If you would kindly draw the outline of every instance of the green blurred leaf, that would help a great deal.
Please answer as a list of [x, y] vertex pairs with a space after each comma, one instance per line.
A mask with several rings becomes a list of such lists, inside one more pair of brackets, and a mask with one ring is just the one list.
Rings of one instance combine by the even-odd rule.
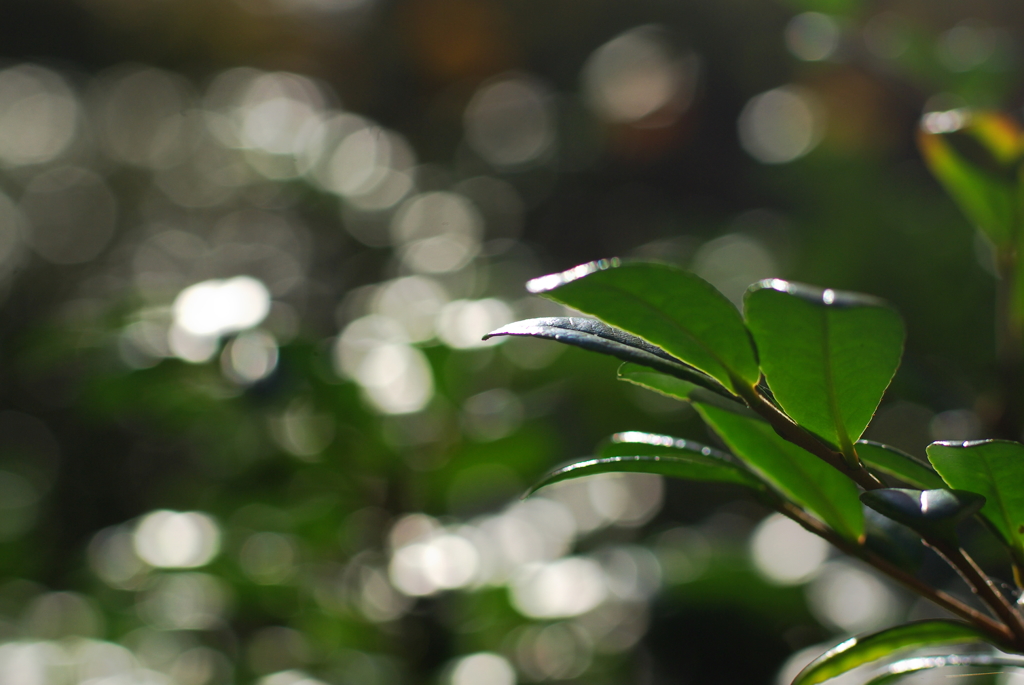
[[673, 378], [700, 386], [727, 397], [732, 397], [731, 393], [713, 378], [673, 357], [661, 349], [640, 338], [593, 319], [574, 317], [549, 317], [525, 320], [509, 324], [487, 334], [484, 339], [500, 336], [526, 336], [552, 340], [591, 351], [602, 353], [658, 371]]
[[732, 391], [743, 385], [753, 386], [759, 378], [759, 370], [750, 337], [736, 308], [710, 284], [693, 274], [667, 265], [650, 263], [632, 263], [619, 266], [617, 261], [584, 264], [568, 271], [535, 279], [528, 283], [529, 290], [597, 317], [607, 323], [635, 334], [716, 379]]
[[864, 295], [821, 289], [770, 278], [753, 285], [745, 297], [745, 316], [757, 347], [763, 372], [777, 402], [796, 422], [837, 447], [853, 460], [853, 445], [867, 426], [899, 364], [904, 340], [903, 324], [897, 312], [880, 300]]
[[1024, 446], [1016, 442], [1001, 440], [985, 440], [973, 442], [936, 442], [928, 446], [927, 451], [930, 462], [950, 487], [978, 493], [986, 498], [986, 503], [980, 513], [995, 529], [1009, 545], [1018, 561], [1024, 560]]
[[767, 422], [696, 401], [695, 406], [705, 420], [722, 438], [733, 452], [784, 495], [814, 513], [843, 536], [853, 540], [860, 540], [864, 533], [864, 519], [857, 488], [852, 481], [820, 459], [778, 436]]
[[929, 620], [902, 625], [863, 637], [849, 639], [830, 650], [810, 663], [794, 680], [792, 685], [816, 685], [862, 665], [885, 657], [904, 649], [927, 647], [933, 645], [986, 641], [985, 635], [966, 624], [944, 620]]
[[985, 497], [972, 492], [946, 489], [919, 490], [891, 488], [873, 490], [862, 494], [861, 499], [864, 504], [890, 518], [924, 535], [939, 536], [950, 542], [956, 542], [956, 525], [965, 518], [978, 512], [985, 503]]
[[855, 446], [858, 455], [864, 464], [881, 473], [898, 479], [907, 484], [923, 490], [942, 488], [945, 484], [941, 477], [927, 465], [910, 455], [893, 447], [872, 441], [860, 440]]
[[967, 216], [998, 248], [1007, 249], [1017, 232], [1019, 192], [1015, 168], [1020, 159], [1022, 140], [1020, 128], [1007, 116], [999, 113], [956, 110], [925, 115], [917, 140], [925, 162]]

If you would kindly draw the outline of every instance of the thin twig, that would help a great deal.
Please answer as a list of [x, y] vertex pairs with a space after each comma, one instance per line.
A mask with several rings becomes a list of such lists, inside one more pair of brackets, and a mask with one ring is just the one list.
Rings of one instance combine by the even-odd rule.
[[847, 460], [840, 452], [836, 451], [794, 422], [758, 393], [755, 388], [739, 385], [739, 391], [749, 407], [764, 418], [779, 436], [815, 455], [852, 480], [866, 490], [872, 490], [887, 487], [875, 476], [863, 467], [851, 468]]
[[780, 499], [776, 506], [778, 510], [810, 532], [824, 539], [847, 554], [861, 559], [884, 573], [904, 586], [979, 628], [1000, 644], [1006, 646], [1016, 644], [1015, 634], [1006, 626], [994, 620], [952, 596], [929, 585], [863, 546], [855, 544], [843, 538], [830, 528], [791, 503]]
[[[887, 487], [863, 466], [851, 468], [844, 456], [795, 423], [761, 395], [755, 388], [741, 384], [735, 384], [748, 406], [764, 418], [782, 438], [805, 449], [835, 468], [866, 490], [873, 490]], [[995, 587], [992, 581], [962, 549], [939, 540], [924, 537], [925, 542], [934, 548], [961, 576], [974, 593], [983, 600], [1004, 625], [998, 626], [1005, 642], [1016, 646], [1017, 651], [1024, 651], [1024, 618]], [[861, 558], [906, 584], [922, 595], [963, 616], [963, 609], [971, 612], [969, 620], [980, 626], [998, 625], [982, 614], [960, 603], [958, 610], [946, 602], [956, 600], [906, 573], [861, 546], [850, 544], [811, 516], [806, 519], [831, 534], [826, 539], [853, 555]], [[981, 617], [986, 623], [978, 622]], [[798, 508], [792, 509], [803, 514]], [[836, 541], [842, 541], [841, 547]]]
[[1024, 620], [1016, 608], [994, 584], [991, 580], [964, 550], [941, 540], [926, 539], [926, 543], [944, 558], [959, 572], [965, 581], [993, 611], [1013, 634], [1017, 651], [1024, 649]]

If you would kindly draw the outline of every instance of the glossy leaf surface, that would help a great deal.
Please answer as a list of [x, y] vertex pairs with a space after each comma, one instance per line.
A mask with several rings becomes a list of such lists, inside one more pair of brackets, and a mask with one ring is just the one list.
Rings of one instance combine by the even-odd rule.
[[735, 458], [722, 451], [698, 442], [668, 435], [636, 431], [626, 431], [612, 435], [600, 448], [599, 453], [602, 458], [639, 455], [659, 455], [678, 456], [682, 454], [698, 454], [716, 459], [723, 462], [736, 463]]
[[1024, 444], [1002, 440], [985, 440], [972, 442], [936, 442], [928, 446], [927, 451], [929, 459], [936, 470], [951, 487], [978, 493], [986, 498], [986, 503], [980, 513], [1010, 545], [1017, 559], [1024, 560]]
[[765, 484], [744, 468], [718, 458], [704, 455], [699, 452], [691, 452], [675, 456], [638, 454], [630, 456], [618, 456], [584, 460], [554, 469], [543, 477], [530, 490], [528, 495], [545, 486], [562, 481], [603, 473], [626, 472], [654, 474], [686, 480], [727, 483], [739, 485], [756, 490], [765, 490]]
[[579, 317], [547, 317], [520, 321], [506, 325], [486, 335], [484, 339], [500, 336], [523, 336], [547, 339], [615, 357], [621, 360], [640, 365], [727, 396], [731, 395], [722, 385], [709, 376], [688, 365], [681, 362], [664, 351], [640, 338], [608, 325], [598, 320]]
[[[967, 667], [984, 668], [986, 674], [992, 675], [994, 666], [1024, 668], [1024, 661], [1020, 657], [989, 655], [970, 655], [935, 656], [917, 657], [901, 660], [886, 667], [883, 672], [865, 683], [865, 685], [892, 685], [923, 671], [955, 667], [959, 670]], [[981, 673], [959, 672], [949, 678], [973, 680], [970, 676], [981, 676]]]
[[866, 505], [891, 519], [925, 535], [939, 536], [948, 541], [954, 542], [956, 538], [955, 526], [963, 519], [978, 512], [986, 502], [984, 497], [973, 492], [945, 489], [917, 490], [892, 488], [874, 490], [863, 493], [860, 498]]
[[864, 464], [876, 471], [895, 478], [907, 484], [923, 490], [943, 488], [946, 484], [940, 476], [927, 465], [908, 454], [896, 448], [876, 442], [861, 440], [856, 443], [855, 447], [858, 455]]
[[777, 435], [769, 424], [757, 418], [752, 418], [698, 401], [695, 406], [705, 420], [726, 443], [733, 452], [785, 496], [814, 513], [843, 536], [853, 540], [859, 540], [864, 533], [864, 519], [857, 488], [851, 480], [818, 458]]
[[918, 143], [928, 167], [957, 203], [967, 218], [980, 228], [992, 242], [1001, 247], [1007, 247], [1016, 232], [1018, 184], [1016, 166], [1020, 158], [1022, 140], [1020, 128], [1007, 116], [992, 112], [956, 111], [927, 114], [919, 131]]
[[693, 274], [668, 265], [649, 263], [632, 263], [619, 266], [612, 262], [593, 262], [568, 271], [539, 278], [529, 282], [528, 289], [596, 317], [609, 324], [639, 336], [682, 361], [713, 377], [732, 391], [740, 384], [754, 385], [759, 377], [758, 365], [749, 335], [738, 312], [728, 299], [707, 282]]
[[864, 508], [866, 537], [864, 546], [896, 566], [915, 574], [920, 568], [925, 558], [925, 547], [918, 533], [870, 508]]
[[849, 639], [835, 647], [813, 661], [794, 679], [792, 685], [816, 685], [862, 665], [888, 656], [899, 650], [924, 647], [943, 644], [955, 644], [986, 641], [985, 635], [965, 624], [944, 620], [929, 620], [902, 625], [863, 637]]
[[904, 327], [897, 312], [881, 300], [863, 295], [820, 289], [770, 278], [752, 286], [745, 297], [745, 316], [759, 353], [761, 367], [777, 402], [796, 422], [852, 456], [852, 446], [867, 426], [898, 366], [903, 349]]

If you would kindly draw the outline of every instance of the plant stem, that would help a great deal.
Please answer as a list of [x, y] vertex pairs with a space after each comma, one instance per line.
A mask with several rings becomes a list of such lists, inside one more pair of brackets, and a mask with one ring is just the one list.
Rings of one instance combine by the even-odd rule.
[[941, 540], [925, 539], [926, 543], [930, 546], [958, 571], [966, 582], [1004, 623], [1014, 636], [1014, 644], [1018, 652], [1024, 650], [1024, 620], [1019, 612], [964, 550]]
[[[972, 624], [987, 634], [1000, 644], [1007, 646], [1019, 644], [1019, 637], [1007, 626], [994, 620], [952, 596], [929, 585], [861, 545], [857, 545], [843, 538], [830, 528], [791, 503], [781, 500], [774, 504], [778, 510], [810, 532], [824, 539], [847, 554], [861, 559], [911, 590]], [[973, 584], [969, 583], [973, 590]]]
[[740, 391], [748, 406], [764, 418], [772, 427], [778, 435], [790, 442], [799, 446], [818, 457], [851, 479], [867, 491], [886, 487], [879, 479], [862, 466], [852, 465], [842, 453], [836, 451], [795, 423], [779, 410], [752, 387], [740, 386]]
[[[743, 398], [752, 409], [764, 418], [782, 438], [803, 448], [835, 468], [866, 490], [873, 490], [887, 487], [881, 481], [861, 465], [850, 464], [843, 456], [791, 420], [752, 387], [740, 386]], [[1017, 651], [1024, 651], [1024, 619], [964, 550], [941, 540], [924, 538], [925, 542], [939, 553], [961, 576], [974, 593], [979, 596], [1002, 622], [1009, 639], [1003, 636], [1004, 641], [1015, 646]], [[949, 600], [957, 602], [947, 595], [906, 573], [861, 546], [850, 543], [797, 508], [792, 508], [831, 535], [825, 538], [837, 545], [836, 540], [842, 540], [840, 548], [871, 563], [921, 594], [952, 610]], [[961, 604], [957, 613], [965, 609], [972, 612], [972, 621], [977, 622], [980, 616], [991, 625], [992, 620]]]

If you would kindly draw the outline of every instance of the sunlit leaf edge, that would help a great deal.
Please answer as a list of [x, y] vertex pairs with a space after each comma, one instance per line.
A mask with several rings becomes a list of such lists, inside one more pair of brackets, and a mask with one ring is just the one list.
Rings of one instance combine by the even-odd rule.
[[901, 660], [887, 666], [881, 672], [870, 679], [864, 685], [889, 685], [921, 671], [952, 667], [983, 667], [1004, 666], [1024, 668], [1024, 658], [1010, 656], [988, 655], [948, 655], [946, 656], [929, 656], [915, 657]]
[[735, 398], [733, 394], [712, 377], [677, 359], [658, 347], [636, 336], [595, 319], [579, 317], [546, 317], [524, 320], [508, 324], [485, 335], [483, 339], [502, 336], [529, 337], [549, 340], [614, 357], [622, 361], [644, 366], [704, 388], [728, 398]]
[[983, 633], [964, 623], [940, 619], [908, 623], [865, 636], [852, 638], [841, 643], [814, 660], [797, 675], [791, 685], [816, 685], [862, 665], [881, 659], [900, 650], [940, 644], [958, 644], [990, 641]]
[[[542, 488], [555, 483], [591, 475], [606, 473], [645, 473], [687, 480], [728, 483], [742, 486], [761, 492], [767, 491], [767, 486], [758, 477], [741, 467], [717, 458], [696, 453], [683, 456], [639, 455], [587, 459], [556, 468], [543, 477], [526, 492], [524, 497], [528, 497]], [[699, 475], [693, 475], [694, 469]]]

